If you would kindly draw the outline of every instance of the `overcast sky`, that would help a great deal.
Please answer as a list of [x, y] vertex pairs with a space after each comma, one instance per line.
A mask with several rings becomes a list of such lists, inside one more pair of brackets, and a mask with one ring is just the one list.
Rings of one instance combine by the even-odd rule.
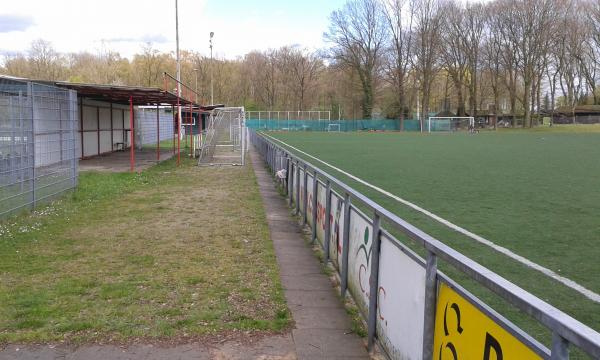
[[[144, 43], [150, 41], [161, 51], [171, 51], [175, 49], [175, 0], [3, 0], [0, 9], [0, 53], [25, 52], [33, 40], [41, 38], [50, 41], [59, 52], [99, 51], [103, 48], [117, 51], [123, 56], [129, 57], [140, 50]], [[329, 13], [343, 5], [346, 0], [179, 0], [180, 48], [198, 51], [205, 54], [209, 52], [208, 46], [209, 32], [215, 31], [214, 46], [216, 54], [221, 57], [233, 58], [254, 49], [268, 49], [284, 45], [297, 44], [311, 48], [317, 48], [323, 45], [322, 33], [327, 29]]]

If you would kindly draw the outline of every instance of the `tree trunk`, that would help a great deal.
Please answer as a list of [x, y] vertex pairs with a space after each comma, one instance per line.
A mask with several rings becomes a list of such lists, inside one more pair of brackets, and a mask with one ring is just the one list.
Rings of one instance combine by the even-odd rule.
[[523, 123], [523, 128], [528, 127], [531, 121], [530, 96], [531, 98], [531, 80], [528, 78], [524, 80], [524, 88], [523, 105], [525, 113], [525, 117]]
[[458, 86], [457, 95], [457, 102], [458, 100], [457, 109], [457, 113], [456, 111], [457, 116], [465, 116], [465, 112], [464, 97], [462, 90], [462, 86]]
[[404, 131], [404, 122], [405, 96], [404, 91], [402, 86], [401, 84], [398, 93], [398, 99], [400, 112], [399, 115], [399, 127], [400, 131]]

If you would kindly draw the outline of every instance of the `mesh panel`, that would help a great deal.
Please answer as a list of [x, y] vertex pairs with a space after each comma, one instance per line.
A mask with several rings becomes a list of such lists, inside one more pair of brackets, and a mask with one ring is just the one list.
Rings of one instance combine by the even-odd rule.
[[214, 110], [210, 117], [206, 133], [206, 140], [201, 148], [198, 165], [243, 165], [244, 159], [245, 138], [244, 129], [244, 112], [243, 108], [221, 108]]
[[[331, 120], [329, 111], [250, 111], [246, 113], [246, 125], [249, 129], [260, 130], [287, 131], [379, 131], [398, 131], [401, 129], [399, 120], [395, 119], [374, 119], [340, 120]], [[421, 131], [420, 121], [413, 119], [405, 119], [403, 123], [403, 130], [408, 131]]]
[[78, 149], [77, 97], [75, 92], [39, 84], [11, 80], [2, 78], [0, 82], [0, 217], [6, 216], [26, 208], [33, 208], [39, 202], [51, 199], [74, 187], [77, 183]]

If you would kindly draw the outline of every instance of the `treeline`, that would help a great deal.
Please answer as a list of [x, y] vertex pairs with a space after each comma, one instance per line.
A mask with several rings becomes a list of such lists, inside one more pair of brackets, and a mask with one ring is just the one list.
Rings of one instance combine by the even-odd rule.
[[[269, 110], [282, 109], [291, 110], [330, 109], [336, 102], [335, 86], [340, 83], [334, 80], [339, 75], [335, 69], [325, 66], [324, 58], [320, 54], [295, 46], [287, 46], [282, 48], [263, 51], [253, 51], [240, 58], [231, 60], [216, 58], [212, 60], [208, 57], [199, 53], [185, 50], [180, 52], [182, 81], [198, 91], [201, 103], [207, 103], [210, 99], [211, 71], [214, 81], [214, 98], [216, 103], [223, 103], [231, 105], [244, 105], [251, 110]], [[90, 83], [163, 87], [163, 71], [175, 76], [176, 58], [174, 53], [161, 53], [148, 43], [130, 60], [113, 51], [105, 50], [95, 53], [84, 52], [80, 53], [62, 54], [56, 51], [50, 42], [41, 39], [33, 42], [27, 52], [6, 56], [0, 71], [13, 76], [44, 80], [55, 80]]]
[[524, 126], [530, 126], [533, 114], [553, 111], [557, 105], [572, 107], [582, 103], [598, 104], [600, 100], [597, 84], [600, 67], [600, 2], [593, 0], [496, 0], [485, 4], [438, 0], [356, 0], [348, 3], [341, 9], [332, 14], [330, 27], [325, 36], [332, 44], [330, 56], [337, 62], [351, 68], [360, 76], [363, 96], [363, 116], [367, 116], [378, 103], [377, 92], [388, 87], [393, 89], [398, 117], [406, 116], [416, 108], [415, 95], [419, 97], [421, 114], [442, 110], [451, 111], [458, 115], [492, 112], [511, 114], [513, 119], [521, 116]]
[[[182, 79], [193, 87], [197, 85], [203, 104], [210, 100], [210, 75], [213, 71], [215, 102], [244, 106], [252, 110], [331, 110], [333, 118], [360, 118], [383, 117], [402, 119], [442, 111], [450, 112], [459, 116], [483, 113], [508, 114], [511, 119], [521, 119], [523, 126], [529, 126], [539, 113], [550, 113], [559, 106], [572, 108], [580, 104], [600, 104], [600, 93], [597, 88], [600, 74], [600, 3], [596, 0], [496, 0], [486, 3], [467, 3], [456, 0], [350, 0], [340, 9], [331, 13], [329, 29], [324, 35], [328, 46], [315, 53], [293, 45], [264, 51], [254, 51], [236, 59], [210, 59], [198, 52], [182, 51]], [[162, 86], [162, 72], [174, 73], [175, 63], [174, 53], [160, 53], [148, 44], [130, 60], [108, 50], [97, 53], [59, 54], [45, 41], [37, 40], [28, 52], [7, 57], [1, 71], [15, 76], [85, 82], [153, 86]]]

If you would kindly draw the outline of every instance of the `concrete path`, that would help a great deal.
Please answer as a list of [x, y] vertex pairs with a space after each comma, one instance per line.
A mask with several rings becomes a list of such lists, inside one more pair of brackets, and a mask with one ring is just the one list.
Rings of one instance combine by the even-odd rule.
[[27, 346], [10, 345], [5, 349], [0, 351], [0, 360], [134, 360], [228, 360], [232, 359], [241, 360], [291, 360], [296, 359], [293, 348], [293, 342], [290, 334], [266, 337], [255, 342], [247, 343], [241, 343], [237, 341], [229, 341], [219, 344], [192, 343], [174, 346], [165, 346], [149, 344], [134, 344], [125, 346], [107, 345], [86, 345], [78, 347], [69, 347], [49, 345]]
[[292, 331], [292, 335], [298, 359], [368, 359], [369, 357], [362, 339], [350, 331], [350, 321], [339, 298], [333, 288], [330, 279], [321, 271], [321, 264], [303, 238], [299, 224], [292, 218], [285, 200], [276, 190], [273, 179], [266, 169], [263, 161], [256, 152], [251, 151], [251, 158], [264, 204], [279, 267], [286, 299], [296, 325]]

